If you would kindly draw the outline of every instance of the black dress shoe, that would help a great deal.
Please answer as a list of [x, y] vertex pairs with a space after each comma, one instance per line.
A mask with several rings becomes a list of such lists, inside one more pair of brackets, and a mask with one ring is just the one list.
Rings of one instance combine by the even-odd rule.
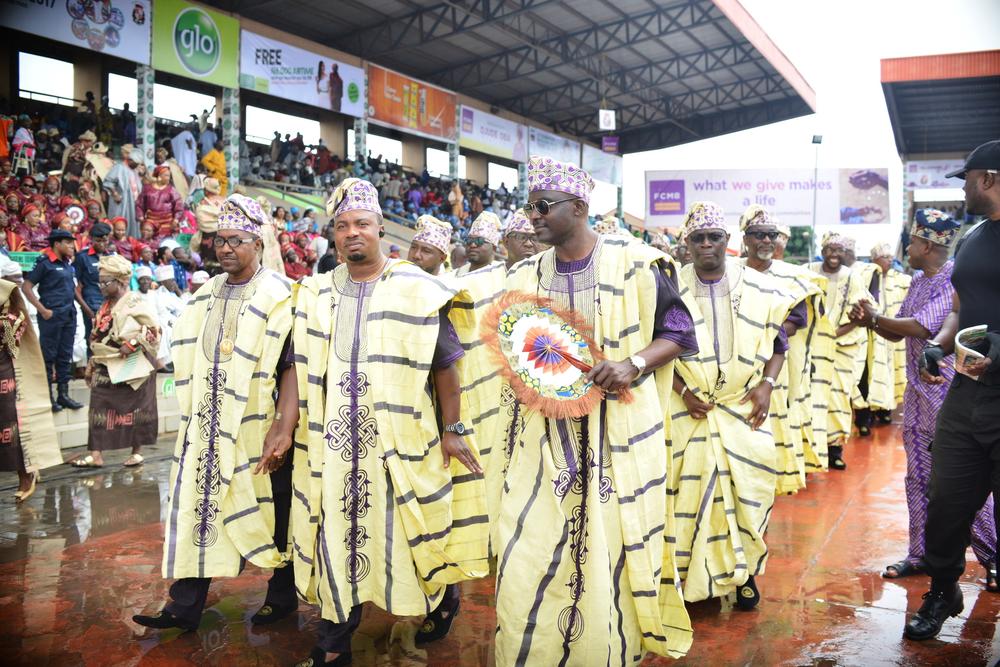
[[[441, 639], [447, 635], [459, 611], [460, 605], [460, 598], [456, 595], [453, 602], [449, 603], [442, 602], [434, 611], [427, 615], [420, 629], [415, 636], [415, 644], [418, 646]], [[443, 613], [449, 614], [446, 618]]]
[[918, 611], [905, 625], [904, 634], [909, 640], [924, 640], [932, 638], [938, 635], [945, 620], [961, 613], [964, 608], [963, 598], [957, 583], [951, 591], [941, 592], [931, 590], [923, 595], [924, 602]]
[[340, 653], [336, 659], [326, 662], [325, 659], [326, 652], [322, 649], [318, 647], [313, 649], [308, 658], [295, 664], [294, 667], [346, 667], [352, 664], [352, 655], [350, 652]]
[[829, 467], [830, 469], [839, 470], [845, 470], [847, 466], [843, 459], [841, 446], [830, 446], [828, 451]]
[[755, 608], [759, 604], [760, 598], [760, 594], [755, 584], [754, 577], [749, 575], [747, 582], [741, 586], [737, 588], [737, 608], [743, 611], [749, 611]]
[[132, 620], [138, 624], [147, 627], [158, 629], [178, 628], [190, 631], [197, 629], [198, 624], [183, 620], [175, 616], [166, 610], [162, 610], [157, 614], [152, 616], [148, 615], [133, 615]]
[[275, 623], [285, 618], [297, 610], [297, 603], [289, 606], [282, 606], [274, 605], [266, 602], [251, 618], [252, 625], [266, 625]]

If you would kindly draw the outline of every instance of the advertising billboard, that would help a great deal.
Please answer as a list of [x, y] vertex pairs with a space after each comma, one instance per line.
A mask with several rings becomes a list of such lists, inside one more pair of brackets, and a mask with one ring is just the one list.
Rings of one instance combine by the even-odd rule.
[[2, 3], [0, 11], [0, 25], [111, 55], [135, 62], [148, 65], [150, 61], [150, 25], [151, 17], [149, 0], [108, 0], [101, 2], [78, 0], [35, 2], [16, 2], [8, 0]]
[[227, 88], [237, 88], [239, 83], [239, 21], [222, 13], [180, 0], [155, 0], [152, 42], [152, 65], [155, 69], [203, 81]]
[[588, 172], [594, 179], [618, 186], [622, 186], [623, 168], [623, 159], [619, 156], [604, 152], [600, 149], [582, 144], [582, 168]]
[[473, 150], [519, 162], [527, 162], [527, 129], [524, 125], [463, 105], [461, 108], [460, 145]]
[[240, 87], [361, 118], [364, 113], [364, 70], [341, 62], [243, 29], [240, 41]]
[[955, 178], [945, 178], [945, 174], [955, 170], [960, 169], [964, 166], [964, 160], [960, 159], [952, 160], [932, 160], [910, 161], [905, 162], [903, 166], [904, 190], [924, 189], [963, 188], [963, 179]]
[[457, 140], [456, 119], [457, 97], [454, 93], [377, 66], [368, 64], [368, 122], [392, 127], [411, 133], [452, 143]]
[[560, 162], [570, 163], [580, 167], [580, 143], [536, 128], [532, 127], [529, 130], [529, 155], [534, 156], [550, 157]]

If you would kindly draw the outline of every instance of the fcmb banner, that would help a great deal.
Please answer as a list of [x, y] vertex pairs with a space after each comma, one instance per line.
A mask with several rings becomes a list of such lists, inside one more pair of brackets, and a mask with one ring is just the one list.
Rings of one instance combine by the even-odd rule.
[[364, 116], [364, 70], [344, 63], [243, 29], [241, 33], [240, 87], [357, 117]]

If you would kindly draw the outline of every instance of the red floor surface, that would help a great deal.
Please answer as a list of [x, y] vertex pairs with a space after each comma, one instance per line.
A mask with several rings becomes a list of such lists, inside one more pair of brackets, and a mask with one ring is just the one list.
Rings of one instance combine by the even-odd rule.
[[[215, 582], [200, 629], [195, 633], [149, 631], [130, 622], [133, 613], [159, 610], [168, 586], [159, 576], [162, 504], [168, 467], [161, 445], [140, 471], [109, 468], [90, 476], [62, 468], [54, 470], [24, 508], [5, 503], [0, 510], [0, 657], [4, 665], [290, 665], [310, 652], [317, 615], [303, 604], [298, 615], [265, 629], [253, 629], [247, 620], [262, 601], [267, 575], [251, 567], [240, 578]], [[696, 643], [682, 662], [649, 656], [643, 665], [843, 665], [970, 666], [993, 665], [1000, 657], [1000, 636], [996, 628], [1000, 596], [982, 591], [982, 569], [972, 558], [962, 583], [966, 611], [946, 623], [939, 639], [917, 644], [901, 638], [906, 613], [916, 610], [928, 582], [923, 576], [892, 582], [879, 577], [883, 567], [906, 554], [907, 528], [903, 484], [906, 463], [897, 426], [878, 429], [873, 439], [857, 440], [847, 450], [848, 471], [810, 478], [808, 490], [778, 500], [767, 535], [771, 556], [766, 575], [758, 580], [764, 598], [757, 612], [732, 611], [727, 601], [711, 601], [691, 606]], [[396, 619], [369, 607], [354, 643], [355, 665], [492, 665], [492, 580], [464, 584], [461, 612], [449, 637], [423, 651], [412, 644], [417, 619]], [[8, 474], [0, 493], [9, 498], [13, 492]]]

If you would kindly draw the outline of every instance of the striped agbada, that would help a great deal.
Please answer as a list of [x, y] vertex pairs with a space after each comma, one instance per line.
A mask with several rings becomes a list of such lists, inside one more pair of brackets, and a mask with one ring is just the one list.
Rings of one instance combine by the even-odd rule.
[[[487, 575], [488, 522], [482, 476], [469, 473], [456, 458], [448, 470], [443, 467], [435, 404], [429, 375], [441, 325], [440, 310], [456, 297], [456, 290], [407, 261], [389, 260], [379, 277], [363, 284], [350, 279], [347, 265], [303, 280], [296, 290], [293, 344], [301, 414], [295, 438], [292, 520], [296, 586], [306, 600], [319, 604], [322, 619], [345, 624], [353, 608], [369, 601], [397, 616], [428, 615], [441, 601], [447, 584]], [[466, 438], [471, 449], [475, 438]]]
[[[880, 294], [880, 306], [883, 313], [889, 317], [898, 317], [899, 309], [907, 294], [912, 281], [912, 276], [890, 268], [888, 272], [883, 274], [884, 294]], [[906, 346], [905, 341], [887, 341], [889, 350], [886, 364], [892, 368], [893, 388], [893, 409], [902, 402], [907, 382], [906, 369]]]
[[[672, 363], [632, 384], [632, 402], [625, 404], [609, 394], [593, 412], [581, 419], [556, 420], [526, 409], [508, 392], [505, 396], [502, 429], [509, 460], [496, 531], [498, 555], [496, 661], [498, 665], [556, 665], [637, 664], [647, 651], [679, 657], [691, 646], [691, 625], [681, 597], [673, 555], [674, 529], [672, 499], [667, 493], [671, 457], [665, 434], [670, 428], [662, 398], [671, 386]], [[609, 360], [623, 360], [646, 348], [653, 339], [658, 295], [656, 272], [673, 276], [673, 263], [659, 251], [624, 237], [600, 237], [591, 256], [578, 262], [558, 263], [553, 248], [525, 260], [511, 268], [505, 288], [550, 298], [556, 306], [574, 310], [593, 327], [593, 338]], [[691, 321], [671, 286], [672, 302], [663, 319], [671, 329], [690, 333]]]
[[229, 284], [227, 273], [215, 277], [191, 299], [174, 325], [171, 352], [175, 370], [175, 388], [181, 415], [169, 485], [163, 567], [164, 578], [236, 576], [242, 568], [244, 559], [259, 567], [272, 568], [286, 563], [289, 555], [279, 552], [273, 541], [274, 511], [270, 477], [250, 474], [260, 458], [264, 437], [273, 422], [276, 371], [291, 324], [291, 284], [283, 277], [262, 268], [245, 284]]
[[686, 602], [725, 596], [764, 571], [768, 551], [763, 538], [775, 496], [775, 439], [767, 419], [758, 430], [752, 430], [748, 421], [753, 405], [743, 398], [763, 380], [764, 366], [778, 350], [775, 343], [794, 302], [774, 280], [735, 261], [728, 261], [723, 279], [711, 285], [699, 280], [693, 264], [683, 267], [678, 275], [682, 297], [694, 319], [700, 354], [677, 361], [676, 372], [691, 393], [714, 406], [703, 419], [693, 419], [679, 393], [670, 391], [671, 430], [668, 437], [674, 460], [669, 494], [674, 496], [677, 531], [676, 557]]
[[[894, 344], [869, 330], [860, 346], [857, 361], [857, 377], [860, 383], [863, 376], [868, 380], [864, 390], [857, 384], [852, 391], [852, 406], [856, 409], [891, 411], [897, 406], [896, 393]], [[905, 280], [895, 278], [904, 275], [891, 269], [888, 274], [883, 273], [878, 265], [871, 263], [856, 263], [852, 270], [860, 272], [861, 280], [875, 300], [881, 315], [894, 317], [905, 295], [905, 289], [909, 282], [908, 276]]]

